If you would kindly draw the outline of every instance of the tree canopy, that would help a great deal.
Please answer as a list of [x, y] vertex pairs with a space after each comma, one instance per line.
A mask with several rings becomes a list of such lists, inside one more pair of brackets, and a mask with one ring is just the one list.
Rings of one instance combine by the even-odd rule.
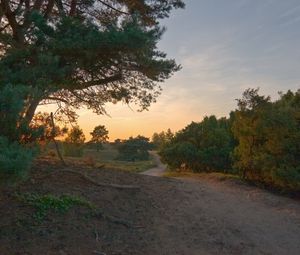
[[296, 190], [300, 190], [300, 90], [293, 92], [280, 93], [280, 97], [276, 102], [271, 102], [269, 97], [260, 96], [257, 89], [249, 89], [244, 92], [242, 99], [238, 100], [238, 108], [234, 115], [234, 119], [232, 129], [234, 135], [238, 143], [234, 150], [234, 167], [238, 169], [243, 177], [251, 180], [263, 182], [270, 186]]
[[68, 133], [67, 137], [65, 138], [65, 142], [75, 144], [83, 144], [85, 141], [85, 136], [82, 130], [79, 126], [74, 126]]
[[172, 169], [180, 168], [182, 166], [196, 172], [205, 171], [228, 171], [231, 166], [230, 154], [233, 149], [233, 139], [230, 127], [230, 120], [225, 118], [217, 119], [213, 114], [212, 116], [206, 117], [200, 123], [193, 122], [170, 138], [160, 148], [160, 154], [164, 162], [166, 162], [170, 167]]
[[[269, 96], [259, 95], [259, 89], [246, 89], [241, 98], [237, 100], [237, 109], [231, 112], [229, 118], [218, 118], [214, 116], [206, 117], [199, 123], [193, 122], [183, 129], [177, 132], [172, 139], [159, 148], [159, 152], [164, 162], [168, 164], [171, 169], [178, 169], [184, 166], [184, 170], [191, 170], [195, 172], [208, 171], [216, 171], [239, 174], [241, 178], [270, 187], [287, 191], [300, 192], [300, 90], [293, 92], [279, 93], [279, 99], [272, 102]], [[162, 135], [155, 134], [152, 140], [160, 142]]]
[[[181, 0], [108, 0], [104, 1], [98, 0], [22, 0], [16, 1], [0, 0], [0, 94], [8, 86], [20, 94], [20, 109], [12, 124], [13, 128], [18, 128], [23, 123], [28, 126], [38, 105], [54, 103], [58, 106], [58, 113], [68, 117], [72, 121], [76, 117], [75, 110], [84, 106], [99, 114], [105, 113], [105, 103], [122, 101], [127, 104], [132, 103], [138, 104], [141, 110], [147, 109], [151, 103], [155, 101], [160, 92], [160, 88], [156, 83], [163, 81], [180, 68], [173, 60], [166, 59], [166, 54], [157, 50], [157, 43], [165, 30], [159, 26], [159, 19], [167, 17], [172, 9], [185, 7]], [[1, 107], [0, 112], [4, 111]]]
[[118, 146], [119, 157], [117, 158], [120, 160], [129, 161], [144, 160], [148, 160], [149, 156], [149, 154], [148, 150], [152, 149], [152, 145], [149, 142], [149, 138], [139, 135], [136, 137], [131, 137], [127, 140], [122, 141]]
[[103, 125], [98, 125], [98, 127], [97, 125], [91, 133], [90, 132], [91, 136], [92, 136], [90, 141], [89, 142], [89, 143], [96, 144], [97, 152], [100, 149], [103, 143], [107, 142], [107, 141], [109, 138], [108, 133], [109, 133], [105, 126]]

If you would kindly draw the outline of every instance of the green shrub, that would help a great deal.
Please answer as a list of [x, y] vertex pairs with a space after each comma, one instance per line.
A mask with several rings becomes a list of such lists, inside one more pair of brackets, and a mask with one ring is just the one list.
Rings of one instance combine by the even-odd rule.
[[129, 139], [124, 141], [118, 145], [118, 149], [119, 155], [116, 160], [129, 161], [139, 161], [148, 160], [149, 158], [149, 154], [148, 149], [149, 151], [152, 147], [149, 142], [149, 138], [144, 137], [139, 135], [140, 136], [134, 137], [136, 138], [130, 137]]
[[276, 101], [272, 102], [269, 97], [260, 96], [257, 90], [249, 89], [244, 92], [242, 99], [238, 100], [238, 109], [234, 113], [234, 119], [232, 127], [233, 133], [238, 142], [233, 154], [234, 158], [234, 166], [240, 173], [242, 177], [251, 181], [257, 182], [276, 189], [300, 192], [300, 186], [300, 121], [300, 90], [294, 93], [290, 91], [284, 94], [280, 93], [280, 98]]
[[35, 208], [37, 210], [33, 216], [36, 220], [41, 221], [45, 218], [50, 211], [54, 211], [55, 213], [59, 213], [64, 214], [73, 207], [78, 206], [82, 206], [86, 207], [90, 209], [94, 209], [94, 206], [89, 202], [83, 198], [67, 195], [56, 196], [51, 194], [44, 195], [25, 193], [27, 194], [17, 195], [17, 198], [21, 201]]
[[291, 166], [290, 168], [282, 167], [278, 169], [277, 170], [274, 175], [275, 184], [280, 187], [284, 188], [288, 188], [290, 190], [296, 190], [300, 191], [300, 166], [292, 168]]
[[2, 178], [21, 178], [25, 177], [27, 172], [30, 168], [35, 155], [36, 155], [36, 149], [32, 148], [28, 148], [16, 142], [10, 143], [8, 141], [5, 137], [0, 137], [0, 174]]
[[217, 119], [214, 115], [209, 117], [205, 117], [200, 123], [193, 122], [183, 129], [178, 132], [160, 147], [159, 153], [163, 161], [173, 170], [181, 168], [195, 172], [209, 172], [216, 171], [229, 173], [231, 168], [231, 154], [234, 146], [234, 142], [230, 128], [230, 119], [224, 118]]
[[198, 168], [196, 167], [198, 159], [198, 151], [196, 147], [196, 146], [189, 142], [183, 142], [181, 143], [177, 143], [170, 146], [166, 146], [163, 150], [160, 151], [160, 157], [161, 155], [163, 161], [168, 164], [171, 170], [174, 170], [180, 168], [183, 164], [189, 169], [194, 169]]

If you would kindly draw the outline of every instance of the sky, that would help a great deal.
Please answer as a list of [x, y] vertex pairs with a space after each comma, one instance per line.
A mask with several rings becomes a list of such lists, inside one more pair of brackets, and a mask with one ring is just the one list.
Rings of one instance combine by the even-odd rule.
[[149, 111], [141, 112], [136, 111], [134, 105], [130, 108], [123, 104], [107, 105], [107, 110], [110, 116], [98, 116], [90, 111], [84, 109], [80, 110], [79, 124], [89, 139], [89, 134], [96, 125], [105, 125], [109, 131], [110, 141], [118, 138], [125, 139], [139, 134], [151, 137], [154, 132], [159, 132], [169, 128], [173, 131], [177, 131], [183, 128], [192, 121], [201, 121], [204, 116], [213, 114], [219, 117], [228, 116], [229, 112], [236, 108], [236, 99], [241, 97], [242, 92], [247, 88], [254, 88], [259, 87], [262, 94], [269, 95], [275, 100], [278, 96], [278, 91], [296, 90], [300, 88], [300, 0], [186, 0], [186, 9], [174, 11], [169, 18], [162, 21], [167, 30], [159, 44], [159, 49], [167, 53], [169, 58], [175, 58], [177, 62], [182, 65], [182, 70], [175, 74], [172, 78], [161, 84], [163, 91], [157, 102], [150, 107]]

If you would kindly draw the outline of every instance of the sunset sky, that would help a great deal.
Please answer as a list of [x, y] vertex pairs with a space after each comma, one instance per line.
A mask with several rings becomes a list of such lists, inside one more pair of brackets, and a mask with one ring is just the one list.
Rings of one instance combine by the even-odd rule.
[[105, 125], [109, 131], [110, 140], [117, 138], [126, 138], [140, 134], [150, 137], [154, 133], [170, 128], [174, 131], [181, 129], [192, 121], [199, 121], [206, 115], [214, 114], [219, 117], [225, 116], [236, 107], [235, 99], [240, 98], [243, 91], [249, 87], [261, 87], [261, 93], [277, 98], [277, 92], [289, 89], [294, 91], [300, 88], [300, 0], [186, 0], [186, 8], [172, 13], [169, 19], [163, 20], [163, 24], [168, 28], [159, 45], [159, 49], [166, 52], [169, 58], [175, 58], [177, 62], [182, 65], [183, 69], [162, 85], [163, 91], [157, 102], [150, 107], [149, 111], [140, 113], [122, 104], [112, 105], [107, 105], [107, 110], [110, 116], [97, 116], [90, 111], [82, 109], [79, 113], [79, 124], [88, 135], [97, 124]]

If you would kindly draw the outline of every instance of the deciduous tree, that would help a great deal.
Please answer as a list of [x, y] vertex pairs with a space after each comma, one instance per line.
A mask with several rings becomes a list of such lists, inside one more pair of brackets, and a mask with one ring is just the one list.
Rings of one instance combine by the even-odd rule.
[[90, 143], [96, 144], [97, 151], [99, 151], [99, 149], [103, 143], [107, 142], [107, 141], [109, 138], [108, 133], [109, 133], [105, 126], [103, 125], [99, 125], [94, 128], [93, 132], [90, 133], [92, 137], [90, 141]]

